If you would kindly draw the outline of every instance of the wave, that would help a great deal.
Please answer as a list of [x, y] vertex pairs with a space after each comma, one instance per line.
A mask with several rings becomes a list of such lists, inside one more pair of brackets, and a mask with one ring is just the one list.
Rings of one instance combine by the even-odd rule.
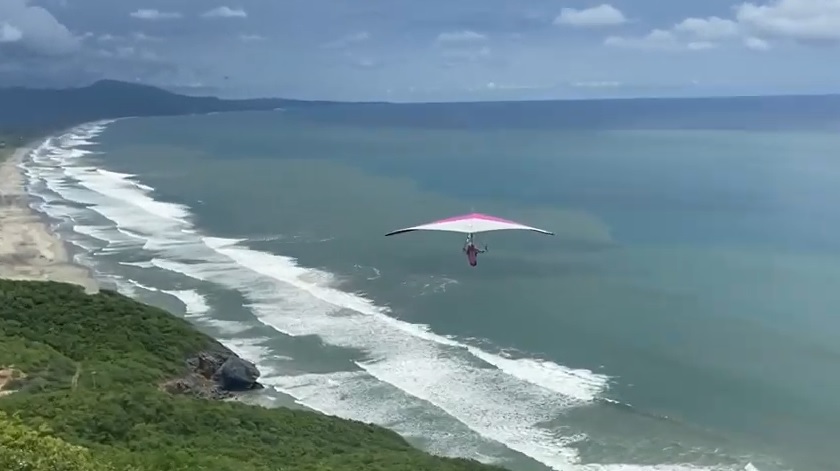
[[[212, 237], [193, 225], [188, 206], [155, 200], [154, 188], [138, 181], [137, 176], [93, 167], [88, 149], [109, 122], [83, 124], [63, 135], [50, 138], [34, 149], [24, 166], [30, 193], [42, 200], [33, 207], [70, 224], [74, 237], [85, 237], [101, 257], [131, 252], [135, 259], [117, 263], [130, 270], [163, 270], [175, 276], [240, 292], [258, 323], [290, 337], [317, 336], [326, 344], [356, 350], [362, 355], [343, 372], [292, 374], [278, 366], [267, 337], [247, 338], [235, 337], [252, 328], [248, 323], [215, 320], [212, 302], [199, 289], [156, 287], [107, 274], [121, 292], [136, 297], [139, 289], [180, 300], [190, 321], [214, 326], [231, 349], [257, 363], [264, 374], [262, 382], [297, 399], [302, 405], [328, 413], [389, 426], [402, 433], [426, 440], [431, 451], [492, 461], [499, 459], [487, 442], [499, 443], [556, 470], [666, 470], [673, 471], [702, 469], [687, 465], [581, 464], [574, 445], [587, 437], [568, 428], [543, 425], [562, 416], [567, 410], [596, 404], [608, 389], [610, 377], [584, 369], [570, 368], [548, 360], [527, 356], [516, 358], [471, 341], [435, 333], [429, 326], [405, 322], [392, 317], [390, 310], [361, 295], [340, 291], [333, 274], [299, 266], [295, 259], [249, 248], [246, 243], [255, 239]], [[456, 280], [426, 280], [427, 289], [441, 290]], [[429, 423], [445, 420], [455, 423], [446, 430]], [[55, 200], [74, 202], [57, 206]]]

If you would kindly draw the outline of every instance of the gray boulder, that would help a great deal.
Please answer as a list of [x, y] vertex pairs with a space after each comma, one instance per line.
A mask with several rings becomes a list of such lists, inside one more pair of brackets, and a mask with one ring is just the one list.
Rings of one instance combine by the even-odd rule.
[[230, 355], [224, 362], [218, 370], [213, 374], [213, 379], [217, 381], [224, 390], [231, 391], [241, 391], [254, 389], [262, 387], [257, 381], [260, 376], [260, 372], [252, 362], [242, 359], [234, 355]]

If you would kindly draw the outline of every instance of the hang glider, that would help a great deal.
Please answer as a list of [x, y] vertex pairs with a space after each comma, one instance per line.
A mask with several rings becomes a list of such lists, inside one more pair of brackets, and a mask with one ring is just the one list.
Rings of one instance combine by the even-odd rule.
[[389, 236], [417, 231], [445, 231], [468, 234], [463, 250], [467, 256], [469, 263], [473, 267], [477, 265], [477, 255], [487, 251], [486, 245], [483, 251], [474, 245], [474, 234], [484, 232], [504, 230], [525, 230], [554, 236], [552, 232], [505, 219], [480, 213], [471, 213], [466, 215], [456, 216], [416, 226], [395, 230], [384, 235]]
[[549, 231], [533, 227], [509, 220], [493, 216], [480, 213], [469, 214], [447, 218], [420, 225], [396, 230], [384, 235], [388, 236], [417, 231], [446, 231], [470, 234], [501, 230], [525, 230], [550, 235], [554, 235], [554, 233]]

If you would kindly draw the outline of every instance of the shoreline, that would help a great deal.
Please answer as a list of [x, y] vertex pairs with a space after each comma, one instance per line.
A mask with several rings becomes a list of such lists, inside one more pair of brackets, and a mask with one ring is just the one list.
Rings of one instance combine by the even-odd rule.
[[4, 151], [8, 154], [0, 163], [0, 278], [18, 280], [53, 281], [69, 283], [82, 286], [88, 294], [99, 292], [99, 285], [88, 268], [73, 262], [71, 252], [64, 241], [59, 238], [50, 228], [44, 216], [30, 207], [31, 198], [25, 187], [25, 177], [19, 166], [36, 146], [38, 141]]
[[[49, 224], [54, 220], [46, 214], [30, 207], [33, 198], [26, 190], [26, 178], [20, 166], [25, 163], [31, 152], [51, 136], [59, 135], [73, 129], [72, 127], [55, 134], [40, 137], [17, 147], [0, 149], [0, 279], [63, 282], [82, 286], [87, 294], [95, 294], [101, 289], [119, 291], [117, 286], [103, 280], [98, 281], [92, 268], [74, 260], [74, 256], [84, 251], [61, 237]], [[266, 408], [282, 407], [320, 412], [297, 402], [293, 396], [272, 389], [271, 400], [259, 394], [240, 393], [220, 400], [242, 402]], [[140, 303], [149, 303], [141, 298], [130, 296]], [[174, 317], [183, 318], [183, 316], [170, 312]], [[80, 125], [99, 123], [96, 121]], [[214, 337], [217, 342], [223, 342]]]

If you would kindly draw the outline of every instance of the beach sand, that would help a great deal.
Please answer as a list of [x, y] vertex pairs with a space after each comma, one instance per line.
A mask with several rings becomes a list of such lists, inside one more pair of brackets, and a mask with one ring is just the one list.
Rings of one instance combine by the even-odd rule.
[[15, 149], [5, 160], [0, 153], [0, 278], [23, 280], [47, 280], [71, 283], [83, 286], [88, 293], [98, 292], [98, 285], [86, 268], [72, 263], [64, 243], [52, 234], [44, 220], [28, 206], [29, 199], [24, 187], [24, 177], [18, 166], [31, 149], [23, 147]]

